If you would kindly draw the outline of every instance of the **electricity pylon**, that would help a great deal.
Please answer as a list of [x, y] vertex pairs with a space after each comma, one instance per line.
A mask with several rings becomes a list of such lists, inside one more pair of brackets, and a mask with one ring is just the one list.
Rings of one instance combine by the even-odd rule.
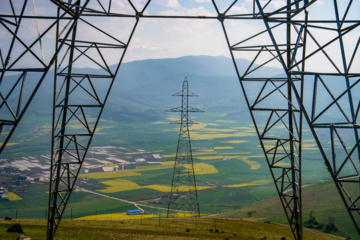
[[[358, 36], [360, 25], [358, 1], [348, 0], [319, 1], [315, 0], [249, 1], [230, 0], [226, 1], [214, 0], [201, 4], [212, 4], [215, 14], [177, 15], [153, 15], [144, 12], [152, 0], [142, 1], [128, 0], [116, 5], [114, 0], [17, 0], [0, 1], [0, 29], [3, 34], [0, 49], [0, 155], [9, 142], [49, 70], [54, 67], [52, 155], [50, 185], [48, 239], [52, 239], [59, 224], [96, 129], [112, 85], [139, 20], [143, 18], [218, 19], [222, 27], [241, 87], [279, 196], [295, 239], [302, 239], [301, 181], [302, 149], [302, 123], [307, 123], [346, 209], [360, 236], [359, 192], [360, 178], [360, 143], [358, 118], [360, 114], [359, 79], [360, 40]], [[260, 71], [269, 66], [282, 68], [283, 74], [273, 77], [266, 71]], [[81, 71], [76, 67], [85, 65], [102, 70], [102, 74]], [[108, 67], [115, 55], [119, 57], [115, 69]], [[46, 11], [35, 11], [39, 1], [46, 7]], [[84, 99], [75, 98], [79, 91], [85, 92], [88, 98]], [[237, 58], [251, 59], [250, 64], [238, 63]], [[309, 85], [313, 86], [305, 92], [304, 88]], [[251, 25], [249, 32], [243, 28]], [[71, 128], [72, 124], [83, 128]], [[117, 24], [108, 24], [115, 19]], [[120, 38], [117, 33], [125, 33]]]
[[[295, 11], [302, 12], [299, 3], [291, 4], [289, 0], [288, 5], [271, 13], [285, 19], [283, 24], [275, 26], [285, 33], [280, 41], [286, 41], [281, 46], [281, 50], [277, 51], [279, 45], [271, 42], [265, 35], [275, 27], [268, 26], [265, 11], [266, 6], [261, 6], [259, 1], [253, 1], [253, 15], [261, 17], [265, 23], [262, 32], [258, 32], [241, 41], [232, 40], [236, 43], [231, 43], [227, 28], [226, 12], [220, 12], [214, 0], [213, 2], [219, 16], [219, 20], [222, 26], [240, 84], [258, 136], [280, 200], [289, 224], [295, 239], [302, 239], [303, 235], [302, 230], [301, 167], [302, 118], [303, 114], [302, 110], [294, 96], [292, 82], [299, 82], [303, 81], [303, 76], [296, 76], [286, 75], [282, 77], [252, 77], [260, 67], [280, 59], [284, 61], [283, 66], [286, 70], [295, 58], [291, 54], [295, 47], [291, 42], [291, 18]], [[254, 53], [253, 59], [248, 66], [239, 66], [236, 60], [236, 55], [246, 54], [250, 52]], [[302, 26], [296, 36], [298, 40], [296, 50], [304, 45]], [[301, 96], [298, 102], [302, 103], [302, 83], [299, 89]], [[246, 70], [241, 73], [240, 68], [241, 67]]]
[[189, 129], [189, 125], [196, 123], [189, 119], [188, 112], [203, 112], [200, 110], [189, 106], [189, 97], [197, 97], [199, 96], [189, 91], [189, 87], [187, 78], [185, 78], [182, 85], [182, 91], [172, 95], [173, 96], [178, 96], [182, 98], [182, 102], [181, 107], [172, 108], [167, 112], [180, 112], [181, 116], [180, 120], [172, 122], [174, 124], [180, 124], [180, 127], [176, 154], [173, 173], [171, 192], [169, 196], [167, 218], [173, 215], [177, 212], [181, 212], [188, 213], [194, 216], [200, 216], [200, 210], [198, 200], [194, 167], [192, 153]]
[[[53, 110], [52, 155], [51, 162], [47, 240], [53, 239], [75, 185], [76, 181], [95, 132], [114, 81], [139, 21], [136, 17], [122, 26], [117, 26], [118, 31], [113, 31], [109, 26], [108, 22], [114, 19], [114, 15], [122, 14], [119, 9], [109, 1], [105, 8], [101, 2], [92, 2], [88, 5], [89, 1], [76, 1], [73, 5], [63, 1], [53, 1], [58, 7], [58, 15], [62, 12], [69, 12], [78, 19], [73, 28], [71, 34], [65, 41], [66, 49], [58, 54], [55, 63]], [[145, 11], [147, 4], [135, 7], [130, 0], [128, 6], [133, 12], [133, 16], [140, 15]], [[86, 69], [75, 69], [77, 65], [85, 62], [100, 70], [95, 73], [90, 72]], [[62, 42], [62, 29], [58, 25], [56, 34], [57, 42]], [[116, 57], [117, 63], [114, 67], [110, 67], [110, 63]], [[79, 92], [84, 97], [78, 98]], [[71, 128], [75, 125], [81, 127]]]

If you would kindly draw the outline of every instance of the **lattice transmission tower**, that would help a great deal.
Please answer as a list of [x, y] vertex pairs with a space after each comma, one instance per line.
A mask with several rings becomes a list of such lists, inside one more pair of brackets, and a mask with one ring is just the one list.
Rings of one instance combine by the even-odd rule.
[[[319, 1], [315, 0], [219, 1], [204, 2], [211, 11], [205, 14], [149, 14], [146, 10], [152, 1], [123, 0], [119, 6], [115, 0], [10, 0], [0, 2], [0, 29], [2, 36], [0, 43], [0, 155], [9, 143], [38, 90], [52, 68], [54, 69], [53, 80], [54, 87], [53, 96], [52, 153], [49, 197], [48, 240], [53, 239], [68, 202], [80, 170], [92, 140], [114, 81], [139, 21], [145, 18], [172, 19], [217, 19], [223, 30], [228, 48], [267, 163], [282, 205], [295, 239], [302, 239], [302, 160], [303, 122], [307, 123], [314, 139], [346, 210], [360, 236], [359, 192], [360, 178], [360, 138], [359, 134], [360, 92], [360, 39], [358, 35], [360, 30], [359, 1], [347, 0]], [[275, 76], [264, 70], [267, 66], [282, 68], [282, 74]], [[84, 64], [103, 71], [95, 74], [80, 69]], [[76, 97], [81, 91], [87, 96], [82, 99]], [[239, 58], [247, 58], [250, 62], [238, 62]], [[36, 11], [39, 6], [45, 7], [47, 11]], [[116, 67], [110, 67], [116, 57]], [[251, 25], [250, 32], [243, 28]]]
[[189, 86], [187, 78], [185, 78], [182, 85], [182, 91], [172, 95], [182, 97], [181, 106], [166, 111], [171, 112], [180, 112], [181, 118], [178, 120], [171, 123], [174, 124], [180, 124], [180, 127], [176, 154], [174, 166], [171, 190], [169, 197], [167, 217], [175, 216], [175, 212], [181, 212], [188, 213], [194, 216], [200, 216], [200, 211], [197, 192], [195, 175], [190, 138], [189, 125], [196, 124], [193, 120], [189, 120], [189, 112], [202, 112], [201, 110], [189, 106], [189, 97], [197, 97], [199, 96], [189, 91]]

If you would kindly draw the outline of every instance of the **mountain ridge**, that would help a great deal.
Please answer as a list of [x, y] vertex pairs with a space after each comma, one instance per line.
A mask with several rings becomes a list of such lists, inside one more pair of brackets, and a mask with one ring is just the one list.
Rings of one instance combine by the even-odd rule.
[[[246, 104], [241, 104], [243, 101], [243, 94], [231, 59], [223, 56], [203, 56], [187, 56], [176, 58], [154, 59], [140, 60], [124, 63], [121, 65], [108, 99], [103, 115], [104, 118], [125, 122], [135, 121], [139, 122], [148, 121], [155, 121], [164, 118], [165, 114], [164, 111], [178, 105], [179, 99], [171, 97], [172, 94], [181, 90], [182, 82], [186, 76], [189, 82], [190, 90], [200, 96], [198, 99], [192, 99], [192, 103], [205, 110], [209, 110], [213, 107], [225, 106], [230, 104], [234, 111], [241, 111], [246, 108]], [[51, 115], [53, 83], [52, 78], [54, 71], [50, 70], [43, 82], [30, 106], [27, 114], [32, 114]], [[41, 73], [28, 73], [27, 87], [31, 89], [36, 81], [30, 81], [39, 77]], [[258, 76], [272, 72], [276, 76], [282, 69], [270, 68], [265, 68], [258, 71]], [[83, 69], [73, 69], [74, 72], [84, 72], [84, 69], [89, 73], [100, 73], [101, 69], [81, 68]], [[5, 88], [11, 86], [7, 83], [14, 81], [17, 76], [8, 76], [3, 82], [1, 86]], [[237, 62], [242, 69], [249, 65], [250, 61], [238, 58]], [[110, 69], [115, 70], [116, 66], [112, 65]], [[80, 94], [74, 98], [81, 98]]]

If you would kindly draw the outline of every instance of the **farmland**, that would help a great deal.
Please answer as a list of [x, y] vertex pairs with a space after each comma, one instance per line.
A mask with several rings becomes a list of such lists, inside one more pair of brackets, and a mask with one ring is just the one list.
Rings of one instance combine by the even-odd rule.
[[23, 199], [16, 194], [12, 192], [8, 192], [4, 194], [8, 197], [9, 201], [16, 201], [21, 200]]
[[[166, 208], [167, 204], [151, 203], [157, 199], [165, 199], [171, 188], [171, 182], [178, 135], [178, 126], [168, 124], [174, 117], [169, 116], [162, 121], [145, 123], [140, 125], [133, 123], [118, 123], [108, 120], [102, 120], [99, 125], [104, 126], [94, 138], [93, 146], [105, 147], [109, 146], [131, 148], [140, 148], [151, 154], [160, 154], [164, 161], [150, 164], [129, 164], [128, 170], [92, 173], [85, 173], [83, 169], [79, 176], [79, 184], [87, 179], [86, 183], [81, 184], [81, 188], [94, 187], [92, 191], [106, 195], [104, 197], [79, 190], [73, 193], [64, 215], [65, 219], [75, 218], [94, 219], [121, 218], [122, 214], [128, 210], [134, 208], [133, 204], [114, 199], [125, 199], [129, 201], [143, 204], [152, 208], [144, 208], [152, 214], [166, 213], [160, 208]], [[193, 150], [194, 167], [199, 194], [200, 211], [204, 214], [220, 214], [230, 210], [239, 209], [262, 200], [275, 196], [276, 194], [266, 162], [258, 146], [258, 142], [249, 119], [229, 120], [226, 115], [222, 116], [218, 113], [210, 113], [195, 118], [200, 124], [194, 125], [190, 131]], [[35, 182], [28, 186], [29, 196], [20, 196], [23, 200], [0, 203], [1, 215], [22, 218], [45, 218], [47, 209], [48, 195], [48, 186], [46, 182]], [[323, 162], [313, 158], [313, 142], [309, 141], [304, 154], [304, 183], [309, 184], [328, 178], [327, 172], [318, 170], [323, 168]], [[38, 148], [34, 148], [29, 152], [35, 155], [39, 152], [43, 153], [45, 139], [43, 135], [35, 135], [33, 137], [33, 146], [42, 145]], [[10, 146], [8, 153], [11, 158], [21, 156], [21, 151], [14, 151]], [[50, 132], [49, 123], [44, 122], [39, 128], [44, 132]], [[26, 143], [21, 149], [27, 154], [28, 147]], [[100, 166], [112, 167], [111, 163], [104, 163]], [[17, 142], [22, 142], [20, 135]]]

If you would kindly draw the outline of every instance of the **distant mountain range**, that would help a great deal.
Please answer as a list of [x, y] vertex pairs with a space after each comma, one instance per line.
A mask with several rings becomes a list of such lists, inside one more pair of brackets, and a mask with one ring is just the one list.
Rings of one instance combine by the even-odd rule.
[[[155, 121], [164, 118], [166, 109], [178, 106], [180, 103], [180, 99], [175, 97], [171, 97], [172, 94], [181, 91], [183, 78], [187, 77], [191, 91], [199, 95], [199, 98], [192, 98], [189, 105], [200, 108], [206, 111], [220, 109], [232, 113], [246, 109], [246, 107], [240, 85], [236, 75], [234, 66], [231, 59], [226, 57], [220, 56], [215, 57], [209, 56], [185, 56], [185, 57], [166, 59], [152, 59], [123, 63], [121, 66], [111, 92], [103, 114], [104, 118], [121, 122], [135, 121], [139, 122], [146, 121]], [[28, 111], [27, 114], [32, 114], [51, 115], [51, 109], [53, 85], [52, 81], [53, 71], [50, 71], [44, 81]], [[256, 71], [255, 77], [264, 76], [275, 76], [281, 74], [281, 69], [264, 67]], [[249, 65], [249, 61], [241, 59], [237, 61], [241, 71], [242, 71]], [[40, 76], [37, 73], [31, 73], [28, 77], [28, 79]], [[96, 73], [101, 70], [89, 69], [85, 71]], [[27, 86], [31, 88], [31, 81], [27, 80]], [[7, 78], [8, 81], [15, 78], [15, 75]], [[114, 69], [115, 65], [110, 67]]]

